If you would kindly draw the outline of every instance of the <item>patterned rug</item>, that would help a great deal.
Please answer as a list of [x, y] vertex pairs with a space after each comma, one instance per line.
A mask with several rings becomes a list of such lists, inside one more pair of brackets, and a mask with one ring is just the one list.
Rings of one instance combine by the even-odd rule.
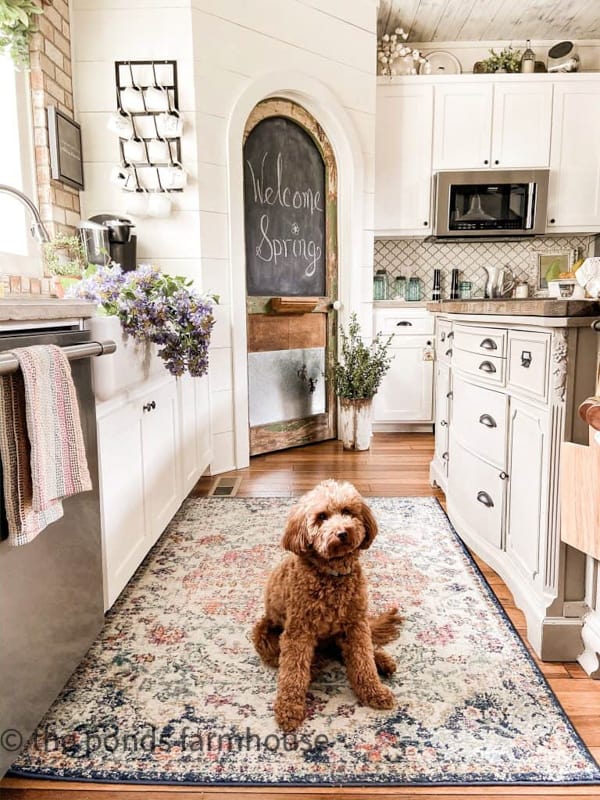
[[188, 500], [140, 568], [107, 618], [103, 632], [14, 765], [12, 774], [68, 779], [144, 783], [258, 785], [378, 785], [542, 783], [587, 783], [600, 781], [600, 771], [565, 716], [558, 703], [434, 499], [381, 498], [370, 501], [380, 523], [380, 535], [364, 557], [374, 611], [398, 605], [405, 620], [400, 638], [389, 647], [400, 667], [390, 682], [398, 701], [397, 710], [384, 712], [358, 706], [339, 663], [327, 664], [309, 690], [309, 717], [296, 735], [282, 735], [272, 719], [277, 673], [261, 664], [250, 643], [249, 630], [262, 611], [262, 588], [270, 568], [281, 556], [278, 543], [291, 499], [211, 499]]

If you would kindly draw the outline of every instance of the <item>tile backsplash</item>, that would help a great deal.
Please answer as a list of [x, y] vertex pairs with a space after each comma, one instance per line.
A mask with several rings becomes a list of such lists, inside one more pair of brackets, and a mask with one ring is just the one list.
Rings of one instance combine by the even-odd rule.
[[459, 280], [472, 281], [472, 296], [483, 296], [485, 280], [484, 266], [508, 266], [515, 278], [528, 283], [531, 296], [537, 289], [537, 253], [576, 250], [575, 259], [586, 256], [594, 251], [594, 237], [583, 235], [542, 237], [524, 241], [453, 243], [427, 242], [422, 239], [375, 239], [374, 270], [385, 268], [391, 280], [398, 274], [419, 277], [422, 282], [424, 299], [430, 299], [433, 286], [433, 268], [440, 268], [442, 280], [442, 297], [447, 298], [450, 290], [451, 270], [456, 267], [460, 270]]

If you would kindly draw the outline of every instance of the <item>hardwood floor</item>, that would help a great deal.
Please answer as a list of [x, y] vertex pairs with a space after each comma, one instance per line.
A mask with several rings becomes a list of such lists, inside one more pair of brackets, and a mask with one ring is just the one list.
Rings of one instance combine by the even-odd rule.
[[[351, 480], [365, 496], [416, 496], [437, 495], [443, 503], [443, 494], [429, 487], [428, 468], [433, 452], [433, 437], [428, 434], [377, 434], [369, 451], [357, 453], [344, 452], [339, 442], [330, 442], [254, 457], [248, 469], [228, 474], [241, 476], [242, 480], [237, 496], [291, 496], [303, 493], [320, 480], [330, 477]], [[444, 797], [463, 798], [499, 797], [505, 800], [522, 797], [553, 798], [600, 798], [600, 787], [465, 787], [332, 789], [264, 789], [165, 787], [80, 783], [17, 779], [4, 779], [0, 784], [1, 800], [80, 800], [94, 798], [98, 800], [155, 800], [176, 795], [178, 800], [215, 800], [220, 797], [230, 800], [303, 800], [331, 800], [337, 798], [356, 800], [372, 797], [382, 800], [431, 800]], [[576, 663], [538, 663], [575, 727], [596, 758], [600, 761], [600, 681], [592, 681]], [[501, 578], [481, 561], [476, 559], [484, 574], [518, 631], [524, 636], [525, 630], [524, 617], [514, 604], [512, 596]], [[192, 493], [199, 496], [208, 493], [214, 478], [202, 478]]]

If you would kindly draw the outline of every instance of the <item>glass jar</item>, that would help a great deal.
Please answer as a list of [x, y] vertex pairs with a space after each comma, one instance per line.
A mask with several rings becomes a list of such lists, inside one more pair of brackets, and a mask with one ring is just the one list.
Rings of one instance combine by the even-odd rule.
[[375, 301], [385, 300], [389, 299], [389, 289], [387, 273], [385, 269], [378, 269], [374, 275], [373, 284], [373, 297]]
[[393, 287], [393, 298], [399, 300], [406, 300], [406, 279], [403, 275], [399, 275], [395, 277]]
[[406, 296], [407, 301], [421, 301], [421, 281], [418, 277], [414, 277], [414, 276], [409, 278], [407, 285]]
[[460, 281], [458, 287], [458, 293], [460, 299], [471, 299], [472, 295], [472, 281]]
[[535, 70], [535, 54], [531, 47], [531, 41], [527, 39], [526, 49], [522, 55], [520, 69], [521, 73], [533, 73]]

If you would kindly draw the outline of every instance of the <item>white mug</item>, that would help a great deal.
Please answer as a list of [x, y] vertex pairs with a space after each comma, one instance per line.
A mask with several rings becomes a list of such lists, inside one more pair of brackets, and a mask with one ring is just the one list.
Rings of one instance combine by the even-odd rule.
[[183, 129], [183, 121], [177, 112], [172, 111], [158, 115], [156, 118], [159, 134], [164, 137], [177, 137], [181, 136]]
[[185, 187], [187, 183], [187, 174], [181, 165], [181, 164], [176, 163], [171, 166], [161, 171], [161, 182], [166, 189], [181, 189]]
[[144, 111], [144, 97], [143, 92], [139, 87], [133, 86], [128, 86], [121, 91], [121, 103], [124, 110], [130, 112], [139, 112]]
[[140, 139], [136, 139], [130, 138], [123, 142], [123, 151], [124, 157], [127, 162], [132, 162], [137, 163], [146, 161], [146, 152], [143, 141]]
[[133, 191], [128, 194], [126, 205], [126, 213], [133, 215], [131, 216], [143, 217], [147, 216], [149, 212], [149, 193], [145, 191], [139, 192]]
[[155, 192], [150, 194], [148, 206], [148, 212], [150, 216], [157, 217], [168, 217], [171, 212], [172, 202], [170, 197], [167, 193]]
[[145, 90], [145, 96], [146, 106], [148, 110], [157, 111], [166, 111], [169, 107], [169, 99], [167, 94], [167, 90], [161, 87], [151, 86]]
[[118, 112], [110, 114], [107, 124], [107, 129], [122, 138], [128, 138], [133, 135], [133, 124], [131, 118], [127, 115]]
[[171, 161], [171, 154], [168, 142], [164, 139], [151, 139], [148, 143], [148, 154], [150, 162], [155, 163], [167, 163]]

